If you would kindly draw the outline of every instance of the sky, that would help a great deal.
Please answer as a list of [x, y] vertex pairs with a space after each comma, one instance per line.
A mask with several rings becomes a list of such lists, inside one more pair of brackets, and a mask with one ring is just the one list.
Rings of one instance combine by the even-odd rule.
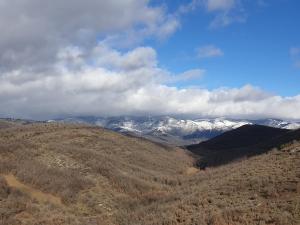
[[220, 117], [249, 119], [272, 118], [300, 120], [300, 2], [296, 0], [133, 0], [53, 0], [49, 1], [29, 0], [0, 0], [0, 117], [39, 119], [75, 116], [166, 115], [175, 115], [183, 117], [208, 118]]

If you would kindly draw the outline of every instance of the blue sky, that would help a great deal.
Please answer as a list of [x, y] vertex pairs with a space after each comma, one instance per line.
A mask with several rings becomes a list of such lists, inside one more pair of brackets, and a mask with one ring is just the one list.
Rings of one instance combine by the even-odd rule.
[[[241, 22], [234, 22], [226, 26], [211, 28], [208, 26], [215, 15], [207, 12], [200, 7], [189, 13], [183, 16], [181, 27], [173, 36], [166, 40], [161, 42], [149, 42], [157, 51], [160, 64], [165, 67], [174, 72], [179, 73], [190, 68], [202, 68], [206, 70], [205, 75], [200, 79], [191, 82], [177, 85], [198, 85], [210, 89], [214, 89], [221, 86], [232, 87], [238, 87], [248, 84], [261, 87], [265, 90], [278, 95], [289, 96], [299, 94], [300, 90], [300, 69], [295, 66], [293, 60], [290, 55], [290, 48], [300, 46], [300, 2], [295, 0], [275, 0], [271, 1], [266, 1], [263, 5], [253, 1], [249, 1], [243, 2], [245, 21]], [[224, 55], [220, 57], [204, 58], [197, 58], [196, 49], [206, 45], [213, 45], [219, 48], [223, 51]], [[183, 4], [183, 1], [176, 1], [165, 1], [165, 3], [170, 10], [176, 10], [179, 4]]]

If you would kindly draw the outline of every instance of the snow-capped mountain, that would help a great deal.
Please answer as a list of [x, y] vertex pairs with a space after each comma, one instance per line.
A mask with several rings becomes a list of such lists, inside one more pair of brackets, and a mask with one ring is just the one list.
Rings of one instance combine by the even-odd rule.
[[300, 127], [300, 122], [296, 122], [286, 121], [275, 119], [267, 119], [263, 120], [258, 120], [252, 121], [256, 124], [258, 124], [273, 127], [285, 129], [291, 129], [291, 130], [295, 129], [299, 129]]
[[79, 117], [60, 119], [58, 121], [77, 123], [85, 123], [97, 125], [105, 128], [124, 133], [129, 133], [156, 141], [178, 145], [185, 145], [199, 142], [216, 136], [226, 131], [234, 129], [247, 124], [257, 124], [280, 128], [291, 129], [295, 129], [300, 128], [300, 122], [292, 122], [274, 119], [256, 120], [237, 120], [221, 118], [211, 119], [183, 119], [166, 116], [160, 117], [144, 117], [124, 116], [122, 117], [110, 117], [106, 118], [94, 117]]

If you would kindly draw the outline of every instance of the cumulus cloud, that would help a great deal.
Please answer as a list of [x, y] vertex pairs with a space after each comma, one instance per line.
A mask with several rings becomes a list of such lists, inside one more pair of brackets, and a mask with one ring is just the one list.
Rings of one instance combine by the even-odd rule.
[[179, 27], [179, 22], [177, 18], [167, 13], [166, 9], [161, 6], [153, 7], [149, 5], [149, 0], [112, 0], [108, 1], [90, 0], [83, 1], [81, 0], [54, 0], [50, 1], [30, 0], [2, 0], [0, 4], [0, 28], [1, 32], [0, 41], [0, 59], [1, 71], [12, 69], [25, 66], [30, 68], [34, 65], [35, 69], [40, 68], [44, 69], [53, 63], [56, 56], [57, 50], [66, 45], [77, 45], [87, 47], [94, 44], [100, 36], [104, 38], [113, 37], [121, 37], [125, 44], [125, 39], [132, 40], [131, 35], [139, 39], [143, 39], [144, 37], [155, 36], [162, 38], [167, 37]]
[[219, 48], [213, 45], [205, 45], [207, 46], [203, 46], [197, 49], [196, 50], [198, 59], [199, 58], [206, 58], [219, 57], [224, 55], [223, 51]]
[[[149, 47], [139, 47], [127, 52], [121, 52], [99, 44], [93, 51], [94, 62], [82, 61], [82, 52], [75, 48], [66, 48], [60, 52], [68, 63], [60, 60], [56, 67], [56, 72], [50, 71], [42, 73], [28, 74], [24, 71], [17, 70], [3, 74], [0, 78], [0, 99], [1, 103], [0, 116], [9, 116], [46, 119], [60, 116], [79, 115], [111, 116], [115, 115], [164, 115], [168, 114], [187, 115], [192, 115], [200, 117], [229, 116], [227, 117], [250, 118], [271, 117], [299, 119], [300, 101], [300, 96], [286, 98], [272, 95], [258, 88], [248, 85], [236, 89], [223, 88], [212, 90], [192, 87], [180, 88], [168, 84], [169, 79], [177, 75], [179, 79], [189, 79], [202, 74], [202, 70], [191, 70], [181, 74], [172, 74], [158, 66], [155, 50]], [[80, 66], [75, 70], [68, 64], [73, 61]]]

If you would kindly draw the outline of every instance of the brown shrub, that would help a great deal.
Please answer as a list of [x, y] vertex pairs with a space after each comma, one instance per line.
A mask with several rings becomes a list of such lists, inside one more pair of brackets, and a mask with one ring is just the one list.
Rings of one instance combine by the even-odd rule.
[[9, 196], [9, 191], [10, 191], [8, 186], [7, 185], [6, 180], [2, 177], [0, 175], [0, 200], [6, 198], [7, 198], [8, 194]]
[[294, 145], [300, 147], [299, 142], [284, 146], [290, 151], [281, 151], [275, 150], [270, 153], [190, 174], [186, 174], [186, 170], [192, 166], [193, 159], [183, 151], [163, 147], [141, 139], [128, 137], [93, 127], [79, 125], [43, 124], [34, 124], [0, 131], [0, 174], [14, 174], [20, 181], [39, 190], [59, 196], [63, 199], [63, 206], [38, 201], [13, 188], [9, 188], [4, 180], [0, 178], [0, 224], [39, 224], [48, 225], [65, 224], [84, 225], [88, 224], [139, 225], [224, 225], [248, 225], [257, 224], [296, 225], [300, 218], [299, 201], [299, 185], [300, 181], [299, 170], [300, 157], [298, 151], [293, 151]]

